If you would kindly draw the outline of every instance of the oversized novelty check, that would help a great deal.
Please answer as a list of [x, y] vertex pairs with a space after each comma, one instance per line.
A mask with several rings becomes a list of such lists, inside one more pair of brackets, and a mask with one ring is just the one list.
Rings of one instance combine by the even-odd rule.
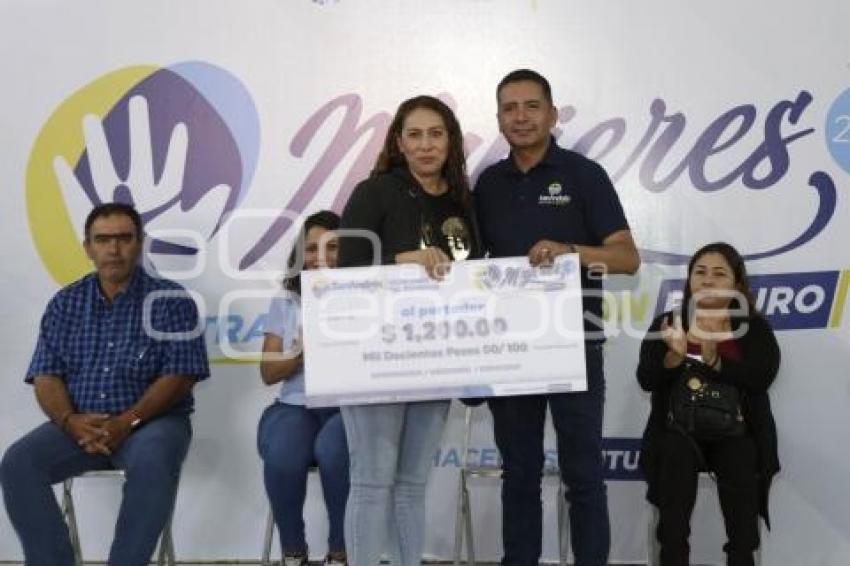
[[481, 397], [580, 391], [586, 390], [583, 319], [579, 264], [575, 254], [560, 256], [552, 267], [532, 268], [525, 257], [467, 261], [452, 264], [450, 275], [440, 282], [429, 278], [420, 265], [400, 265], [306, 271], [302, 272], [302, 303], [307, 403], [311, 406], [382, 403], [472, 396]]

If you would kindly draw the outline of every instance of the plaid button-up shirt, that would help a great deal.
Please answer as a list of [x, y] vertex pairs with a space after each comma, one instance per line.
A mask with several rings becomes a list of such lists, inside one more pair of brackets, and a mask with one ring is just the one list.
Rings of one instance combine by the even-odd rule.
[[[121, 413], [133, 405], [159, 376], [177, 374], [201, 380], [210, 376], [203, 333], [191, 333], [198, 326], [198, 311], [193, 301], [177, 283], [148, 276], [142, 267], [137, 267], [127, 290], [117, 295], [111, 303], [103, 296], [95, 272], [62, 289], [52, 298], [42, 318], [37, 344], [25, 381], [31, 384], [38, 375], [53, 375], [64, 380], [75, 408], [79, 412]], [[193, 396], [189, 394], [172, 408], [172, 413], [190, 413], [193, 408]], [[146, 303], [145, 299], [150, 293], [159, 291], [181, 296], [162, 296]], [[145, 317], [149, 324], [148, 333], [143, 326]], [[150, 311], [148, 316], [143, 315], [146, 308]], [[156, 333], [171, 333], [167, 337]]]

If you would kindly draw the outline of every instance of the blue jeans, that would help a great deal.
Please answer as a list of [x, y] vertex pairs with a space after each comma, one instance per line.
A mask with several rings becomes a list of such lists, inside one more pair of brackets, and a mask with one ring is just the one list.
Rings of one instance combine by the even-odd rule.
[[495, 439], [503, 460], [503, 481], [502, 485], [504, 566], [536, 566], [539, 562], [542, 543], [542, 519], [541, 486], [544, 457], [543, 437], [547, 403], [550, 409], [557, 438], [558, 460], [561, 476], [567, 488], [572, 546], [577, 566], [602, 566], [607, 564], [610, 541], [610, 533], [606, 488], [603, 477], [602, 438], [604, 391], [602, 345], [587, 345], [585, 350], [588, 386], [587, 392], [549, 395], [494, 398], [488, 402], [494, 418]]
[[4, 455], [0, 471], [0, 478], [7, 512], [20, 539], [27, 566], [73, 566], [74, 560], [68, 530], [50, 485], [92, 470], [123, 469], [127, 475], [108, 563], [113, 566], [147, 566], [162, 530], [173, 508], [182, 464], [189, 447], [192, 431], [188, 415], [167, 415], [146, 423], [131, 434], [112, 455], [91, 455], [83, 451], [72, 438], [51, 422], [41, 425], [10, 446]]
[[258, 449], [264, 464], [263, 469], [265, 487], [280, 535], [281, 546], [284, 553], [299, 553], [307, 551], [303, 514], [309, 468], [314, 465], [318, 466], [329, 523], [328, 551], [333, 552], [345, 552], [344, 529], [344, 517], [349, 488], [348, 450], [343, 424], [337, 408], [309, 409], [304, 406], [276, 402], [266, 408], [260, 420], [257, 439]]
[[425, 491], [433, 460], [433, 455], [441, 439], [450, 404], [449, 400], [424, 402], [341, 407], [349, 444], [351, 467], [351, 490], [346, 511], [345, 526], [349, 563], [353, 566], [376, 566], [384, 550], [389, 550], [393, 565], [410, 566], [420, 564], [425, 531]]

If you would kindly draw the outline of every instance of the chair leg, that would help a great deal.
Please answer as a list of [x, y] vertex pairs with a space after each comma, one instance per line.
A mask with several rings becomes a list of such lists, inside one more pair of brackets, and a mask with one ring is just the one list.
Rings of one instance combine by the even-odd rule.
[[68, 528], [70, 541], [72, 546], [76, 566], [83, 566], [81, 546], [72, 494], [73, 478], [68, 478], [63, 482], [62, 493], [62, 511]]
[[[83, 566], [83, 558], [72, 493], [73, 478], [68, 478], [62, 484], [62, 512], [68, 528], [70, 541], [74, 555], [75, 566]], [[173, 508], [160, 536], [158, 552], [156, 558], [158, 566], [175, 566], [176, 560], [172, 530], [173, 516]], [[123, 472], [114, 470], [110, 472], [95, 472], [90, 475], [115, 475], [124, 478]]]
[[559, 553], [559, 566], [567, 566], [570, 549], [570, 540], [569, 527], [567, 513], [568, 509], [566, 504], [565, 493], [563, 482], [559, 482], [559, 486], [557, 492], [557, 502], [556, 506], [557, 512], [558, 543]]
[[263, 551], [261, 561], [262, 566], [271, 566], [271, 560], [270, 558], [273, 541], [275, 524], [273, 512], [270, 507], [268, 514], [263, 547]]
[[657, 530], [660, 519], [660, 514], [658, 508], [654, 505], [650, 504], [650, 517], [648, 522], [647, 537], [648, 563], [649, 566], [659, 566], [660, 562], [660, 545], [657, 536]]
[[467, 553], [467, 565], [475, 566], [476, 562], [475, 553], [475, 548], [473, 534], [473, 523], [470, 497], [467, 485], [464, 481], [463, 492], [463, 498], [465, 522]]
[[175, 566], [176, 562], [172, 530], [173, 509], [172, 513], [169, 517], [160, 537], [160, 541], [157, 564], [159, 566]]
[[464, 540], [464, 520], [465, 512], [464, 495], [466, 486], [464, 473], [461, 470], [458, 491], [457, 510], [455, 524], [455, 537], [453, 553], [454, 562], [454, 566], [460, 566], [462, 547]]

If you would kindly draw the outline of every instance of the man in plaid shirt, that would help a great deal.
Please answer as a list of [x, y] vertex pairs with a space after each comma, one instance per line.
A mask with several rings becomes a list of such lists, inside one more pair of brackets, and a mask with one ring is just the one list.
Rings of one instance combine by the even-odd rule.
[[7, 512], [21, 541], [28, 566], [73, 566], [74, 560], [68, 532], [50, 485], [90, 470], [123, 469], [127, 478], [109, 559], [110, 566], [147, 565], [174, 504], [181, 466], [187, 452], [192, 433], [189, 416], [193, 409], [192, 386], [209, 375], [207, 356], [195, 303], [177, 283], [149, 276], [139, 264], [143, 238], [142, 222], [134, 207], [113, 202], [95, 207], [86, 219], [84, 248], [96, 271], [60, 290], [51, 300], [42, 319], [36, 348], [26, 378], [48, 420], [9, 447], [3, 458], [0, 475]]

